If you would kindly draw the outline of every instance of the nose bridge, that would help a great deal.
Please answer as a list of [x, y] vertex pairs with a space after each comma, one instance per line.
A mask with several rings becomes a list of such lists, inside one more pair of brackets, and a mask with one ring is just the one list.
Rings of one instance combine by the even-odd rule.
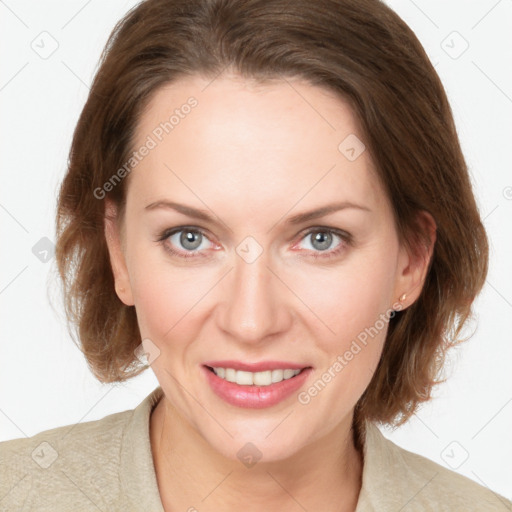
[[278, 331], [283, 328], [284, 310], [280, 301], [281, 294], [275, 276], [267, 267], [270, 263], [268, 255], [254, 240], [244, 240], [237, 248], [234, 263], [235, 268], [231, 271], [224, 304], [225, 310], [222, 316], [222, 328], [230, 333], [240, 341], [251, 342], [258, 342], [270, 334]]

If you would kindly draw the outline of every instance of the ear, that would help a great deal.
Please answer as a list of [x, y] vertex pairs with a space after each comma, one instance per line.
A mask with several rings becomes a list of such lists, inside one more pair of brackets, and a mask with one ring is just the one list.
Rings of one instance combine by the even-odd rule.
[[124, 253], [121, 233], [119, 227], [117, 205], [109, 198], [105, 196], [105, 206], [104, 229], [111, 264], [114, 277], [116, 293], [121, 301], [128, 306], [134, 305], [133, 297]]
[[[395, 295], [397, 302], [400, 302], [402, 311], [414, 303], [420, 295], [428, 272], [433, 253], [436, 237], [436, 231], [437, 227], [435, 221], [430, 213], [422, 210], [417, 214], [416, 224], [418, 232], [426, 234], [426, 237], [419, 237], [411, 242], [409, 247], [402, 245], [400, 252], [398, 268], [398, 277], [395, 290]], [[405, 298], [401, 299], [405, 293]]]

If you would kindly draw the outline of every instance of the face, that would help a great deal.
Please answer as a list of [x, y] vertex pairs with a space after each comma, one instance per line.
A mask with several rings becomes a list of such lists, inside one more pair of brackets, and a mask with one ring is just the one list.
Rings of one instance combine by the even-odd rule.
[[[154, 355], [153, 369], [170, 405], [183, 420], [217, 452], [233, 460], [242, 446], [251, 441], [267, 461], [289, 457], [351, 421], [354, 406], [371, 380], [383, 347], [389, 315], [401, 295], [415, 288], [420, 273], [399, 241], [389, 200], [376, 178], [369, 155], [360, 144], [361, 134], [349, 106], [331, 93], [297, 79], [256, 86], [234, 76], [223, 76], [210, 83], [196, 76], [159, 89], [141, 117], [134, 147], [150, 146], [148, 135], [155, 143], [130, 174], [121, 246], [117, 229], [107, 220], [109, 247], [119, 298], [135, 307], [142, 337]], [[179, 121], [162, 136], [162, 124], [193, 95], [198, 104], [180, 110]]]

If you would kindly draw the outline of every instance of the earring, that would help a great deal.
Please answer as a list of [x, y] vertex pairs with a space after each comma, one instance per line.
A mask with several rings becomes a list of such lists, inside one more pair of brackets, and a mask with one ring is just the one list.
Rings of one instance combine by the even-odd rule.
[[401, 303], [406, 300], [407, 295], [405, 293], [403, 294], [399, 297], [399, 302]]

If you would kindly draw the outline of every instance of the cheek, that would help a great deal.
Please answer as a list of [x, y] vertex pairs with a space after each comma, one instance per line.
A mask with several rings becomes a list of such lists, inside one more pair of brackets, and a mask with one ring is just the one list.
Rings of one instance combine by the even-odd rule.
[[200, 292], [202, 287], [191, 285], [191, 279], [184, 282], [180, 275], [175, 272], [160, 273], [157, 267], [151, 269], [143, 270], [139, 276], [134, 275], [133, 292], [138, 321], [142, 336], [151, 338], [155, 340], [161, 340], [172, 337], [176, 332], [181, 331], [189, 325], [187, 321], [187, 313], [201, 296]]
[[[310, 322], [312, 337], [315, 341], [319, 356], [318, 365], [320, 378], [325, 382], [332, 392], [323, 395], [332, 408], [336, 408], [355, 403], [369, 383], [377, 367], [383, 347], [392, 310], [394, 285], [394, 261], [392, 257], [385, 260], [375, 256], [355, 259], [335, 270], [310, 272], [306, 275], [296, 276], [294, 289], [318, 320], [314, 320], [314, 325]], [[322, 389], [321, 382], [317, 389]]]
[[149, 338], [157, 344], [163, 353], [175, 358], [196, 336], [201, 327], [202, 320], [205, 314], [205, 307], [209, 293], [218, 281], [218, 276], [213, 272], [206, 271], [200, 267], [179, 266], [168, 261], [163, 249], [145, 248], [139, 243], [134, 247], [129, 270], [138, 323], [142, 338]]
[[174, 268], [167, 262], [162, 254], [163, 249], [151, 247], [147, 247], [141, 242], [133, 244], [128, 268], [131, 286], [136, 309], [138, 322], [142, 337], [147, 337], [153, 340], [161, 340], [180, 324], [180, 320], [186, 313], [187, 306], [193, 299], [194, 292], [190, 277], [187, 273]]
[[366, 261], [360, 261], [327, 270], [306, 272], [294, 276], [294, 290], [303, 302], [315, 315], [323, 325], [322, 329], [326, 343], [333, 344], [339, 349], [360, 333], [373, 326], [378, 322], [378, 327], [382, 330], [379, 320], [382, 314], [389, 314], [394, 286], [394, 274], [392, 270], [393, 266], [391, 261], [378, 261], [373, 258]]
[[315, 281], [315, 292], [307, 292], [306, 281], [297, 283], [304, 290], [302, 296], [304, 301], [322, 322], [320, 327], [315, 320], [315, 327], [312, 331], [318, 352], [317, 372], [309, 387], [302, 391], [298, 398], [300, 404], [313, 407], [309, 411], [317, 411], [311, 417], [330, 417], [324, 428], [329, 429], [341, 417], [345, 416], [355, 405], [369, 384], [377, 367], [383, 348], [392, 310], [388, 306], [387, 291], [392, 289], [392, 281], [385, 265], [372, 265], [359, 272], [340, 272], [338, 279], [333, 279], [331, 274], [322, 279], [317, 273]]

